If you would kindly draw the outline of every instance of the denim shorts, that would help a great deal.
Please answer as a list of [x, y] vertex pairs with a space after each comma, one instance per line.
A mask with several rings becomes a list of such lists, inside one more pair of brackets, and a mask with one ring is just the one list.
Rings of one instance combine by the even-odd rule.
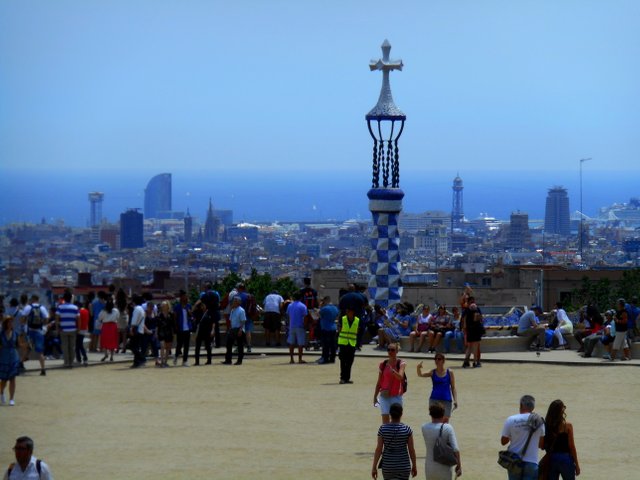
[[44, 334], [41, 330], [29, 329], [28, 335], [32, 345], [35, 351], [39, 353], [44, 353]]
[[305, 346], [306, 342], [306, 333], [304, 328], [291, 328], [288, 337], [288, 341], [289, 345], [295, 345], [300, 347]]
[[378, 395], [378, 399], [380, 411], [381, 411], [381, 415], [389, 415], [390, 411], [390, 407], [395, 403], [402, 405], [403, 403], [403, 399], [402, 395], [394, 396], [390, 396]]

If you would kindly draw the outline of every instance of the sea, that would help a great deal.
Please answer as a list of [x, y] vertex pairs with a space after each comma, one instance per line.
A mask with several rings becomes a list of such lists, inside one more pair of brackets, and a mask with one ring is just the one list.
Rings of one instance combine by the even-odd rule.
[[[366, 194], [371, 187], [371, 172], [364, 169], [336, 172], [249, 171], [238, 169], [221, 173], [172, 172], [172, 209], [187, 212], [203, 222], [211, 199], [214, 209], [232, 209], [234, 222], [315, 222], [371, 219]], [[5, 169], [0, 178], [0, 225], [15, 223], [63, 222], [71, 226], [82, 227], [88, 225], [90, 213], [89, 192], [104, 192], [102, 215], [108, 222], [117, 222], [120, 214], [129, 208], [144, 208], [144, 190], [149, 179], [163, 171], [69, 172], [26, 173]], [[531, 222], [543, 219], [547, 192], [553, 186], [561, 186], [567, 189], [572, 213], [580, 210], [580, 183], [578, 171], [459, 171], [401, 171], [400, 186], [404, 192], [403, 211], [407, 213], [420, 213], [430, 210], [452, 211], [452, 181], [458, 173], [463, 181], [463, 211], [467, 220], [487, 216], [508, 220], [512, 212], [528, 213]], [[600, 208], [616, 203], [628, 202], [630, 198], [640, 196], [640, 180], [636, 171], [626, 175], [619, 172], [590, 172], [582, 177], [582, 202], [584, 213], [590, 217], [596, 216]]]

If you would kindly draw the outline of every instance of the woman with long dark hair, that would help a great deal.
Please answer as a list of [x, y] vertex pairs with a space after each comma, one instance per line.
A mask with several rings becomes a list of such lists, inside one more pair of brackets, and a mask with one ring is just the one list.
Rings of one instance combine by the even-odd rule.
[[549, 405], [545, 419], [545, 426], [544, 449], [547, 453], [544, 463], [541, 467], [543, 478], [550, 480], [558, 480], [561, 476], [563, 480], [574, 480], [580, 473], [580, 469], [574, 440], [572, 424], [566, 421], [566, 407], [561, 400], [555, 400]]

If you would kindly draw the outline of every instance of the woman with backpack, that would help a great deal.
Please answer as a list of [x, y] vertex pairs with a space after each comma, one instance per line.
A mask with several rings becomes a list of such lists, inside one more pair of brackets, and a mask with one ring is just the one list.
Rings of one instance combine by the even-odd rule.
[[434, 358], [436, 368], [424, 373], [422, 372], [423, 365], [422, 361], [417, 364], [417, 376], [431, 378], [432, 382], [432, 391], [429, 400], [429, 405], [440, 404], [444, 409], [444, 422], [447, 423], [452, 414], [453, 409], [457, 408], [457, 395], [455, 383], [455, 377], [453, 372], [445, 368], [445, 357], [442, 353], [437, 353]]
[[405, 388], [405, 374], [406, 362], [397, 358], [399, 347], [399, 343], [390, 343], [387, 348], [388, 358], [380, 363], [378, 378], [374, 392], [373, 400], [374, 406], [380, 406], [383, 425], [391, 422], [390, 411], [391, 405], [396, 404], [402, 405]]

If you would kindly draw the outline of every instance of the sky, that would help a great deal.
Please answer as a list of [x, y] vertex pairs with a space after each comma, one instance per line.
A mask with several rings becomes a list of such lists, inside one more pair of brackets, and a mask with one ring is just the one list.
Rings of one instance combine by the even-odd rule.
[[[633, 0], [502, 0], [410, 0], [398, 2], [371, 0], [292, 0], [178, 1], [6, 0], [0, 3], [0, 170], [1, 223], [38, 216], [64, 217], [69, 205], [82, 203], [83, 222], [88, 215], [87, 191], [105, 191], [105, 201], [125, 196], [133, 207], [149, 179], [159, 172], [174, 174], [174, 209], [185, 209], [194, 200], [189, 179], [210, 180], [211, 188], [198, 188], [198, 208], [212, 196], [220, 208], [235, 208], [233, 194], [261, 193], [244, 207], [248, 218], [269, 207], [264, 195], [286, 196], [304, 184], [321, 183], [316, 199], [301, 199], [309, 205], [356, 190], [362, 204], [348, 206], [342, 216], [358, 211], [367, 214], [366, 191], [370, 186], [372, 145], [363, 116], [376, 104], [381, 84], [381, 72], [369, 72], [368, 62], [381, 56], [380, 44], [387, 38], [392, 46], [391, 57], [404, 61], [404, 71], [390, 73], [395, 102], [408, 117], [400, 143], [400, 187], [406, 179], [405, 199], [417, 212], [451, 204], [450, 184], [457, 173], [466, 181], [482, 176], [479, 198], [492, 198], [491, 178], [506, 178], [513, 183], [526, 183], [529, 178], [542, 179], [537, 192], [543, 205], [546, 189], [556, 184], [568, 186], [575, 206], [580, 158], [593, 158], [582, 165], [585, 184], [606, 177], [618, 192], [610, 199], [625, 202], [639, 190], [627, 179], [640, 173], [640, 2]], [[15, 186], [24, 182], [36, 184], [42, 212], [33, 210], [27, 194]], [[442, 185], [447, 200], [414, 202], [435, 185]], [[299, 204], [298, 195], [282, 204]], [[588, 207], [595, 211], [598, 206], [587, 197]], [[615, 185], [618, 178], [626, 179], [624, 188]]]

